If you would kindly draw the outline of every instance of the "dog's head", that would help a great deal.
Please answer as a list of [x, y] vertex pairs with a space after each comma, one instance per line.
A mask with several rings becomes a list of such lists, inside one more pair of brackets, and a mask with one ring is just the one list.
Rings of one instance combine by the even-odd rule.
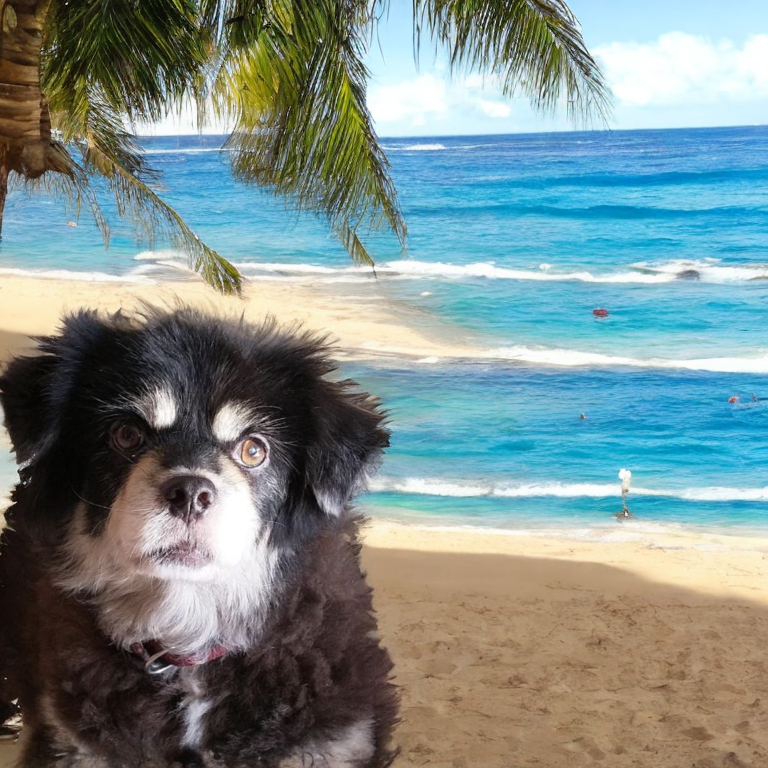
[[165, 580], [215, 580], [254, 555], [259, 543], [290, 549], [312, 538], [328, 521], [343, 516], [371, 461], [375, 461], [389, 441], [376, 401], [347, 381], [330, 381], [325, 377], [334, 370], [323, 341], [312, 335], [283, 332], [271, 321], [260, 326], [226, 322], [188, 310], [169, 313], [151, 311], [136, 319], [119, 314], [106, 318], [86, 310], [65, 319], [60, 335], [39, 340], [40, 355], [14, 359], [0, 379], [0, 394], [7, 426], [25, 481], [17, 490], [14, 516], [34, 535], [69, 546], [72, 535], [104, 561], [104, 572], [134, 573]]

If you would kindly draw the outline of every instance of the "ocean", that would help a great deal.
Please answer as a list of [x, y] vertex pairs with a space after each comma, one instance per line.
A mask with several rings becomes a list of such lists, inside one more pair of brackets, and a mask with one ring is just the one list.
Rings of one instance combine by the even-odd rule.
[[[593, 132], [384, 140], [409, 227], [408, 254], [386, 232], [370, 238], [378, 275], [354, 266], [320, 220], [292, 212], [268, 194], [233, 180], [218, 136], [147, 138], [148, 159], [163, 173], [157, 185], [198, 234], [251, 277], [324, 283], [344, 301], [374, 292], [404, 322], [475, 350], [462, 359], [379, 356], [344, 363], [342, 371], [382, 398], [390, 415], [392, 447], [358, 506], [379, 518], [420, 523], [607, 538], [658, 530], [768, 534], [768, 126], [707, 129]], [[136, 247], [131, 223], [115, 221], [108, 251], [84, 212], [75, 228], [60, 201], [15, 191], [8, 199], [0, 256], [0, 275], [17, 273], [141, 281], [185, 276], [178, 254], [167, 244]], [[619, 471], [624, 467], [633, 472], [628, 504], [634, 518], [626, 523], [614, 519], [621, 506]], [[13, 464], [3, 457], [0, 481], [11, 484]]]

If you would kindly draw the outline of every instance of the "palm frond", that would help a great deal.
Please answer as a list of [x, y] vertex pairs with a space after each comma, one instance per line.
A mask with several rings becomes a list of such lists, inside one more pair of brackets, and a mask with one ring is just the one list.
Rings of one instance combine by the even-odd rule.
[[520, 91], [541, 111], [553, 111], [565, 97], [568, 116], [573, 120], [606, 121], [610, 113], [610, 95], [598, 66], [586, 47], [577, 20], [563, 0], [413, 0], [416, 51], [425, 31], [448, 50], [451, 68], [455, 71], [479, 71], [499, 75], [503, 93], [509, 97]]
[[[119, 215], [131, 219], [137, 227], [137, 239], [151, 244], [160, 233], [177, 244], [187, 255], [189, 266], [207, 282], [224, 293], [240, 292], [242, 279], [235, 267], [196, 235], [177, 212], [157, 195], [148, 184], [154, 177], [132, 135], [123, 128], [118, 116], [110, 112], [109, 107], [92, 95], [90, 99], [90, 110], [83, 125], [70, 111], [56, 114], [56, 122], [65, 135], [79, 150], [80, 162], [72, 161], [72, 181], [79, 198], [87, 201], [98, 223], [106, 221], [92, 191], [91, 179], [96, 175], [102, 177], [113, 194]], [[107, 242], [109, 235], [108, 227], [102, 224], [100, 228]]]
[[190, 268], [200, 275], [208, 283], [223, 293], [240, 293], [242, 280], [237, 270], [217, 253], [202, 242], [175, 211], [161, 200], [149, 187], [118, 162], [113, 154], [98, 147], [81, 142], [77, 145], [82, 155], [82, 162], [78, 163], [71, 155], [67, 154], [69, 160], [67, 173], [47, 172], [37, 179], [15, 178], [15, 184], [31, 191], [41, 190], [64, 199], [74, 218], [78, 218], [84, 203], [87, 205], [105, 241], [109, 241], [109, 223], [102, 210], [92, 184], [92, 177], [95, 172], [104, 177], [113, 193], [121, 216], [129, 216], [142, 230], [140, 237], [151, 243], [157, 233], [158, 225], [162, 226], [166, 235], [179, 244], [188, 255]]
[[373, 268], [375, 265], [374, 261], [358, 236], [356, 231], [348, 226], [342, 226], [335, 231], [337, 236], [348, 253], [356, 263], [365, 265]]
[[275, 0], [262, 7], [256, 2], [245, 31], [234, 21], [230, 26], [227, 57], [223, 60], [213, 95], [220, 110], [233, 116], [237, 126], [227, 144], [233, 151], [233, 170], [240, 179], [257, 183], [291, 199], [297, 208], [323, 214], [354, 260], [371, 264], [373, 260], [356, 233], [361, 225], [372, 230], [388, 226], [404, 244], [406, 229], [386, 157], [376, 137], [366, 103], [367, 71], [364, 64], [369, 6], [364, 2], [332, 0]]
[[115, 199], [119, 215], [133, 219], [138, 239], [151, 244], [160, 233], [176, 243], [186, 252], [190, 267], [221, 292], [240, 292], [241, 276], [229, 262], [199, 239], [177, 212], [157, 195], [149, 184], [156, 178], [134, 136], [125, 128], [124, 120], [155, 120], [186, 93], [193, 91], [208, 57], [206, 36], [197, 24], [197, 5], [191, 0], [166, 0], [162, 3], [139, 0], [55, 0], [49, 19], [40, 81], [48, 99], [55, 126], [63, 132], [65, 141], [79, 148], [80, 161], [71, 160], [71, 182], [78, 205], [86, 200], [108, 244], [109, 229], [90, 185], [94, 176], [102, 176]]
[[88, 176], [83, 169], [66, 150], [62, 148], [61, 155], [62, 159], [66, 156], [66, 172], [48, 171], [35, 178], [31, 178], [14, 174], [9, 178], [9, 188], [22, 189], [28, 194], [42, 192], [63, 200], [70, 218], [79, 219], [84, 204], [88, 206], [97, 227], [105, 241], [108, 242], [110, 230], [108, 220], [104, 215]]
[[64, 94], [70, 108], [84, 118], [88, 109], [88, 95], [94, 92], [114, 111], [124, 115], [132, 122], [138, 120], [149, 122], [160, 119], [170, 104], [184, 96], [191, 89], [195, 74], [207, 61], [206, 39], [197, 23], [197, 4], [191, 0], [164, 0], [160, 3], [148, 0], [54, 0], [48, 18], [43, 55], [42, 82], [46, 94], [54, 95]]
[[[389, 0], [146, 0], [51, 0], [42, 61], [41, 83], [58, 126], [81, 151], [77, 162], [67, 155], [64, 172], [78, 202], [99, 209], [89, 183], [95, 175], [102, 175], [115, 196], [119, 212], [132, 215], [149, 239], [158, 228], [176, 237], [188, 251], [191, 267], [222, 290], [239, 290], [240, 275], [225, 259], [202, 243], [173, 209], [151, 189], [152, 171], [126, 125], [156, 120], [190, 94], [196, 97], [201, 116], [206, 104], [236, 127], [228, 142], [236, 177], [262, 186], [291, 201], [295, 207], [324, 216], [355, 262], [374, 264], [360, 233], [388, 227], [405, 246], [406, 228], [386, 156], [375, 133], [366, 102], [367, 71], [363, 60]], [[416, 50], [423, 34], [447, 49], [453, 71], [477, 71], [499, 77], [504, 94], [525, 93], [540, 110], [551, 110], [565, 99], [570, 117], [607, 118], [609, 97], [599, 69], [584, 45], [578, 23], [563, 0], [413, 0]], [[102, 215], [99, 225], [109, 234]]]
[[113, 172], [107, 179], [120, 208], [121, 215], [128, 213], [134, 220], [143, 222], [150, 221], [156, 226], [164, 226], [166, 233], [181, 246], [187, 255], [190, 268], [209, 284], [223, 293], [239, 293], [242, 286], [242, 277], [236, 268], [227, 260], [203, 242], [191, 229], [174, 209], [166, 203], [148, 186], [107, 155], [101, 153], [93, 148], [89, 148], [88, 153], [89, 164], [98, 156], [98, 162], [102, 167], [107, 163], [112, 162]]

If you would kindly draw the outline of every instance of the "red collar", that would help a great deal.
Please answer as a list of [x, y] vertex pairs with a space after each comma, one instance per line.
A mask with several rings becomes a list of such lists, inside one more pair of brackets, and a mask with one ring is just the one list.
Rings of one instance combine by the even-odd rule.
[[143, 661], [145, 670], [151, 674], [158, 674], [165, 671], [170, 667], [187, 667], [201, 665], [219, 658], [228, 653], [229, 649], [219, 645], [213, 646], [205, 656], [179, 655], [164, 651], [163, 647], [156, 639], [132, 644], [130, 650]]

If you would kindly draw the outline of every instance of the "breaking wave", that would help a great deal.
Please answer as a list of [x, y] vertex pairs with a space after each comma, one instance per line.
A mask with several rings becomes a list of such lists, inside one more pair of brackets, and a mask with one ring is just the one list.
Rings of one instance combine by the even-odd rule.
[[[494, 497], [501, 498], [524, 498], [547, 497], [572, 498], [607, 498], [621, 496], [618, 483], [533, 483], [519, 484], [463, 482], [458, 480], [413, 477], [401, 479], [377, 478], [369, 483], [369, 491], [460, 498]], [[768, 487], [748, 488], [713, 486], [709, 487], [673, 489], [632, 488], [630, 497], [647, 496], [660, 497], [699, 502], [763, 502], [768, 501]]]
[[[447, 146], [441, 143], [431, 142], [433, 143], [418, 143], [403, 145], [384, 145], [383, 148], [387, 151], [437, 151], [448, 150]], [[456, 147], [451, 148], [456, 150]]]
[[718, 357], [706, 358], [670, 359], [650, 357], [646, 359], [575, 350], [519, 346], [515, 346], [482, 353], [482, 357], [487, 357], [533, 364], [566, 367], [588, 366], [593, 367], [616, 366], [626, 366], [644, 368], [680, 369], [701, 371], [764, 374], [768, 373], [768, 352], [752, 357]]
[[[447, 279], [451, 280], [474, 279], [561, 282], [565, 281], [608, 284], [660, 284], [683, 280], [692, 280], [716, 284], [751, 282], [755, 280], [768, 280], [768, 263], [746, 264], [738, 266], [723, 266], [716, 259], [693, 260], [679, 259], [662, 262], [637, 262], [619, 270], [600, 273], [585, 269], [560, 269], [556, 265], [542, 263], [533, 268], [503, 267], [492, 261], [457, 264], [404, 259], [378, 263], [374, 272], [379, 276], [387, 276], [392, 279]], [[248, 277], [279, 276], [286, 278], [313, 275], [321, 279], [356, 278], [371, 278], [373, 269], [363, 266], [329, 267], [309, 264], [240, 262], [235, 265]]]
[[[255, 279], [290, 280], [310, 279], [321, 282], [344, 282], [368, 280], [376, 276], [394, 280], [502, 280], [552, 282], [577, 282], [601, 284], [643, 284], [652, 285], [691, 280], [714, 284], [734, 284], [768, 280], [768, 263], [743, 264], [738, 266], [722, 265], [718, 259], [689, 260], [681, 259], [655, 262], [641, 261], [613, 271], [599, 272], [588, 269], [561, 269], [555, 264], [543, 262], [532, 268], [501, 266], [493, 261], [454, 264], [405, 259], [380, 262], [375, 268], [350, 264], [338, 267], [304, 263], [240, 261], [233, 262], [245, 277]], [[127, 272], [119, 274], [56, 269], [0, 269], [0, 273], [82, 280], [124, 280], [161, 271], [165, 274], [170, 270], [189, 274], [186, 255], [179, 249], [142, 250], [132, 260], [139, 263]]]

